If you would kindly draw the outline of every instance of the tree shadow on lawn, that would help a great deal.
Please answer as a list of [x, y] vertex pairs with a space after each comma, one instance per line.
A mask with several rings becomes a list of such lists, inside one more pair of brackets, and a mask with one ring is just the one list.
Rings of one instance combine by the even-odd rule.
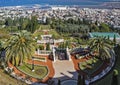
[[32, 70], [32, 64], [30, 68], [27, 64], [23, 64], [29, 69]]

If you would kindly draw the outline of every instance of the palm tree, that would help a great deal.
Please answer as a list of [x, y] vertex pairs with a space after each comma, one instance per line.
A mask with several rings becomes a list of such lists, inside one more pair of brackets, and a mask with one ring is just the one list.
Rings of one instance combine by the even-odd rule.
[[32, 37], [31, 33], [24, 30], [17, 33], [17, 34], [13, 36], [7, 41], [5, 46], [6, 48], [6, 58], [7, 62], [10, 61], [13, 65], [18, 66], [22, 64], [24, 63], [22, 62], [24, 62], [28, 59], [30, 59], [32, 57], [33, 53], [35, 50], [35, 46], [34, 39]]
[[97, 53], [97, 57], [103, 60], [110, 58], [111, 58], [110, 51], [112, 48], [112, 41], [109, 40], [104, 37], [99, 37], [92, 39], [90, 43], [90, 48], [92, 52], [96, 52]]

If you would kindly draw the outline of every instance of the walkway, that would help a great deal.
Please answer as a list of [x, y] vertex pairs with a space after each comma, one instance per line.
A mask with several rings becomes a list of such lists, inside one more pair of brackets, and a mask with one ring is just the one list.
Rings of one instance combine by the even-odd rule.
[[62, 82], [62, 80], [71, 79], [77, 79], [78, 78], [78, 74], [74, 68], [74, 65], [72, 61], [64, 60], [59, 61], [61, 60], [57, 60], [57, 61], [53, 63], [53, 66], [55, 70], [55, 76], [54, 74], [53, 80], [55, 81], [55, 85], [57, 84], [57, 79], [59, 78]]

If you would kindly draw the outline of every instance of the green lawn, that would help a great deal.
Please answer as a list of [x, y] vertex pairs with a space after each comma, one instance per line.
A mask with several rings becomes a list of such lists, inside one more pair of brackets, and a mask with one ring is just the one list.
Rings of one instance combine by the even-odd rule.
[[32, 72], [32, 65], [30, 64], [25, 64], [20, 66], [19, 65], [18, 69], [23, 72], [29, 76], [39, 79], [43, 79], [45, 76], [46, 78], [46, 76], [48, 73], [48, 68], [46, 66], [42, 66], [34, 65], [34, 70], [36, 71]]
[[35, 60], [41, 61], [45, 61], [45, 58], [43, 57], [34, 57]]
[[[49, 25], [41, 25], [41, 29], [40, 27], [41, 30], [36, 31], [34, 34], [34, 36], [38, 37], [38, 39], [41, 39], [41, 35], [45, 35], [45, 32], [43, 30], [49, 30], [48, 33], [49, 34], [51, 34], [53, 38], [58, 39], [62, 38], [60, 34], [59, 36], [59, 33], [55, 32], [57, 31], [53, 29], [48, 29], [49, 27]], [[43, 28], [44, 28], [45, 29], [43, 29]]]
[[50, 25], [40, 25], [40, 28], [43, 29], [50, 29]]
[[0, 71], [0, 85], [28, 85], [23, 82], [14, 78], [10, 77], [8, 74], [4, 73], [4, 72], [1, 68]]

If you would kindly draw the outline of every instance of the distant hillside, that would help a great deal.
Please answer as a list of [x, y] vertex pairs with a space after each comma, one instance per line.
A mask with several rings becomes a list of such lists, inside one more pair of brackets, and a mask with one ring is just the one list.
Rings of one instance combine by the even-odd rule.
[[102, 7], [109, 8], [115, 8], [120, 9], [120, 1], [116, 2], [106, 2], [101, 5]]

